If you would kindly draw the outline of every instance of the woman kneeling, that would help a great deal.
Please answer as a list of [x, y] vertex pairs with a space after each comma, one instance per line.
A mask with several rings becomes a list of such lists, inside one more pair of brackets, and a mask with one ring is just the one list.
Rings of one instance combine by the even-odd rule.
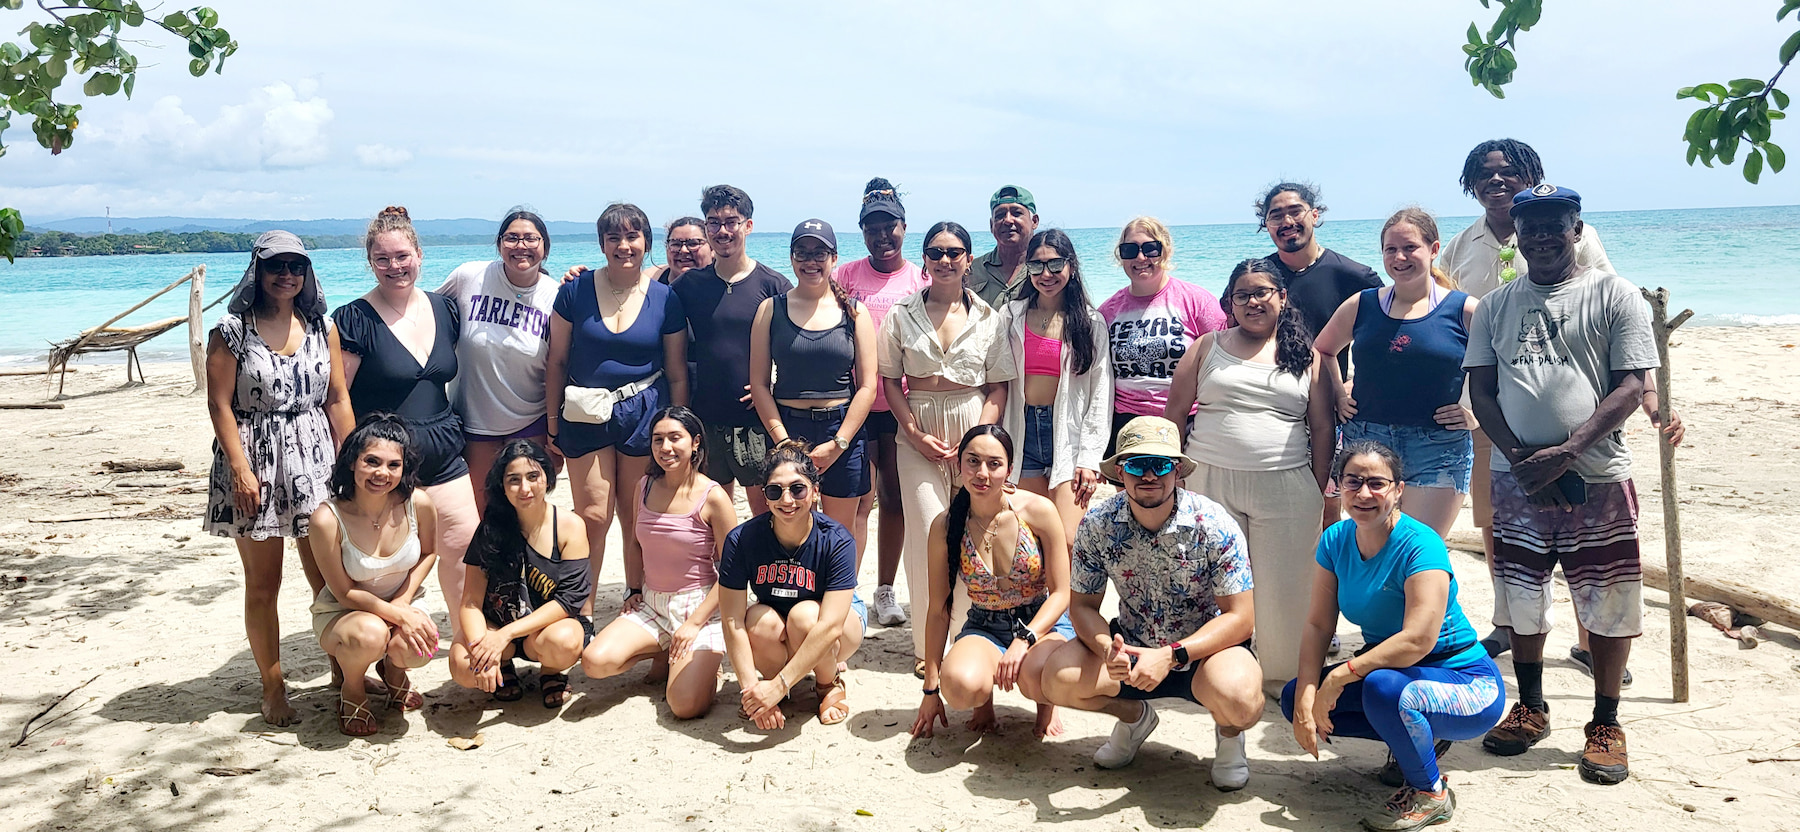
[[[1013, 441], [1002, 427], [982, 424], [964, 433], [957, 453], [963, 485], [947, 510], [933, 521], [929, 543], [930, 580], [924, 694], [911, 734], [930, 737], [934, 721], [948, 726], [944, 705], [975, 710], [966, 727], [983, 733], [999, 729], [993, 703], [993, 689], [1010, 690], [1015, 686], [1039, 707], [1034, 733], [1039, 739], [1062, 733], [1053, 707], [1043, 695], [1040, 678], [1050, 653], [1075, 635], [1069, 619], [1070, 556], [1062, 521], [1054, 502], [1032, 492], [1012, 492], [1005, 483], [1012, 466]], [[958, 577], [966, 584], [971, 604], [967, 620], [947, 656], [944, 651], [950, 619], [951, 589]]]
[[567, 670], [574, 665], [593, 632], [590, 620], [579, 612], [591, 594], [585, 526], [577, 514], [563, 515], [547, 500], [556, 483], [555, 467], [546, 450], [530, 439], [513, 439], [504, 444], [488, 469], [484, 484], [486, 512], [463, 562], [468, 566], [460, 610], [461, 636], [451, 649], [450, 668], [458, 685], [485, 690], [501, 701], [516, 701], [524, 695], [513, 660], [520, 656], [540, 663], [540, 686], [545, 708], [558, 708], [569, 699]]
[[[727, 647], [742, 690], [739, 716], [766, 730], [785, 726], [781, 703], [808, 672], [814, 673], [820, 723], [842, 723], [850, 714], [839, 666], [862, 644], [867, 610], [853, 598], [856, 585], [856, 543], [850, 531], [818, 510], [820, 475], [803, 442], [788, 440], [769, 453], [764, 466], [764, 492], [770, 508], [732, 531], [727, 537], [720, 566], [720, 596]], [[749, 605], [748, 589], [755, 589], [757, 604]]]
[[[1362, 821], [1371, 830], [1410, 830], [1449, 820], [1456, 802], [1436, 763], [1452, 741], [1480, 737], [1498, 722], [1505, 708], [1503, 683], [1457, 602], [1457, 585], [1443, 541], [1429, 526], [1398, 511], [1404, 488], [1402, 462], [1392, 450], [1373, 441], [1359, 441], [1348, 444], [1335, 460], [1334, 471], [1350, 519], [1326, 529], [1317, 547], [1310, 611], [1300, 649], [1299, 675], [1283, 692], [1282, 707], [1301, 746], [1317, 758], [1319, 739], [1336, 735], [1384, 741], [1393, 755], [1381, 778], [1400, 789], [1379, 812]], [[1363, 631], [1369, 645], [1347, 662], [1320, 669], [1340, 612]]]
[[415, 711], [423, 706], [423, 697], [412, 688], [406, 670], [424, 666], [437, 652], [439, 635], [435, 622], [416, 604], [424, 593], [423, 582], [435, 563], [436, 514], [429, 496], [417, 486], [420, 451], [399, 416], [373, 412], [345, 439], [332, 472], [331, 496], [310, 518], [316, 561], [325, 582], [311, 607], [314, 631], [323, 650], [341, 666], [344, 676], [338, 713], [340, 733], [361, 737], [376, 734], [382, 726], [368, 706], [363, 674], [372, 663], [388, 689], [388, 707]]
[[652, 464], [639, 486], [634, 528], [642, 556], [629, 549], [625, 550], [627, 597], [622, 614], [603, 630], [583, 656], [583, 671], [594, 680], [619, 675], [647, 658], [667, 663], [666, 698], [674, 717], [681, 719], [699, 718], [709, 710], [717, 692], [717, 677], [725, 646], [719, 618], [717, 561], [728, 532], [736, 525], [737, 516], [729, 494], [706, 475], [707, 451], [701, 420], [685, 406], [660, 409], [652, 418], [649, 447]]

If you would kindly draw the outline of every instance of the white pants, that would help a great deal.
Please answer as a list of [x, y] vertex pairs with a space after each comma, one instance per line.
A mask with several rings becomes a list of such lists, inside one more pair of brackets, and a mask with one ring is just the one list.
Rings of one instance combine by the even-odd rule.
[[[902, 560], [907, 580], [915, 658], [926, 656], [926, 616], [929, 612], [929, 569], [948, 567], [928, 564], [928, 537], [932, 522], [946, 510], [960, 483], [955, 460], [936, 462], [927, 459], [902, 435], [897, 442], [896, 464], [905, 514], [906, 533]], [[959, 444], [965, 432], [979, 423], [984, 396], [978, 389], [943, 392], [911, 391], [906, 397], [920, 430], [954, 445]], [[952, 583], [953, 609], [946, 643], [951, 643], [965, 620], [969, 604], [966, 589], [958, 579]], [[961, 551], [959, 546], [949, 549], [953, 558]]]
[[1200, 463], [1183, 485], [1221, 504], [1240, 527], [1244, 535], [1251, 564], [1255, 605], [1255, 647], [1266, 681], [1285, 681], [1298, 675], [1299, 646], [1310, 607], [1313, 568], [1324, 501], [1310, 467], [1268, 472], [1230, 470]]

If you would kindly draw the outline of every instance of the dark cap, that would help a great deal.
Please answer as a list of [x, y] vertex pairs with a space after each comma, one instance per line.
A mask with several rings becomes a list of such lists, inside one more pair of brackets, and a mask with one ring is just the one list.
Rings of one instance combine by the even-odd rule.
[[1035, 200], [1031, 192], [1021, 187], [1013, 185], [1007, 185], [996, 191], [990, 199], [990, 213], [996, 208], [1005, 204], [1020, 204], [1036, 214]]
[[866, 192], [863, 197], [863, 202], [859, 216], [859, 225], [867, 222], [870, 216], [876, 214], [887, 214], [903, 222], [905, 218], [905, 210], [893, 188], [884, 188]]
[[1515, 217], [1523, 210], [1554, 205], [1564, 205], [1573, 207], [1578, 213], [1581, 209], [1581, 195], [1572, 189], [1548, 183], [1543, 183], [1515, 195], [1508, 213]]
[[797, 225], [794, 230], [790, 242], [790, 247], [804, 238], [813, 238], [825, 243], [834, 253], [838, 248], [834, 232], [830, 224], [820, 219], [807, 219]]

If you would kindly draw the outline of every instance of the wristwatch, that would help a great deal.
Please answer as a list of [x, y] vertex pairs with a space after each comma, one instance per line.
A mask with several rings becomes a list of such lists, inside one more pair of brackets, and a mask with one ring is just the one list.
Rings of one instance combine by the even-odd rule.
[[847, 451], [852, 441], [841, 436], [835, 435], [833, 437], [833, 442], [842, 450]]
[[1167, 645], [1171, 650], [1174, 665], [1178, 667], [1183, 666], [1189, 663], [1190, 659], [1187, 648], [1178, 641], [1172, 642]]
[[1013, 638], [1023, 640], [1027, 643], [1028, 647], [1033, 647], [1037, 644], [1038, 635], [1023, 622], [1018, 620], [1014, 620], [1012, 630]]

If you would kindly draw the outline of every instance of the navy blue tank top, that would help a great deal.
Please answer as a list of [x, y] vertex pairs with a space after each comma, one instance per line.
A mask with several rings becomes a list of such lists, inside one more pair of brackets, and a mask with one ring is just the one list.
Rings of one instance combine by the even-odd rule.
[[1358, 409], [1354, 420], [1377, 424], [1435, 427], [1434, 413], [1439, 407], [1460, 401], [1465, 375], [1462, 365], [1468, 341], [1463, 312], [1468, 296], [1454, 289], [1430, 312], [1422, 318], [1401, 320], [1390, 317], [1382, 308], [1377, 288], [1360, 291], [1351, 352], [1356, 367], [1353, 394]]
[[772, 392], [778, 400], [826, 400], [848, 398], [853, 395], [856, 347], [854, 335], [855, 320], [845, 313], [839, 324], [825, 330], [804, 329], [793, 323], [788, 314], [788, 294], [774, 297], [770, 333], [771, 359], [777, 370]]

